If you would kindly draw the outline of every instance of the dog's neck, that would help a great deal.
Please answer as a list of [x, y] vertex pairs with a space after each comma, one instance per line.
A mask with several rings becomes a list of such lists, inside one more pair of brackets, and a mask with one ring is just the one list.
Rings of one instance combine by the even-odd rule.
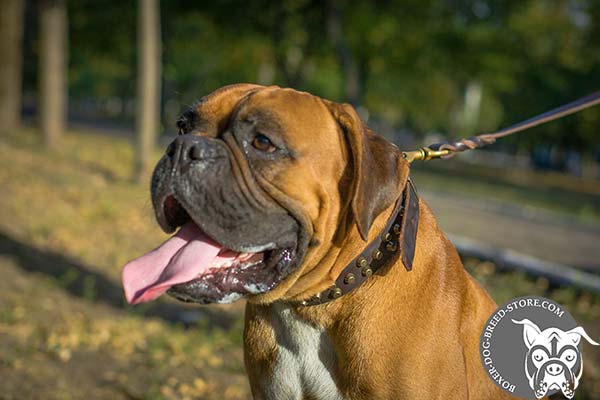
[[408, 179], [402, 194], [397, 200], [392, 212], [383, 228], [358, 256], [353, 258], [342, 270], [331, 287], [319, 292], [307, 300], [303, 300], [300, 304], [304, 306], [309, 306], [321, 304], [334, 300], [355, 289], [361, 285], [375, 273], [383, 268], [392, 264], [401, 256], [403, 264], [407, 271], [411, 271], [414, 257], [419, 217], [419, 199], [412, 181]]
[[[327, 252], [316, 256], [319, 260], [308, 272], [295, 283], [294, 287], [278, 300], [303, 307], [303, 301], [311, 299], [311, 304], [321, 304], [338, 298], [370, 280], [369, 277], [378, 271], [384, 271], [388, 268], [398, 268], [411, 270], [416, 244], [417, 225], [419, 220], [419, 200], [411, 180], [407, 180], [398, 199], [376, 218], [371, 228], [370, 240], [366, 245], [362, 240], [355, 225], [341, 226], [342, 231], [346, 231], [344, 242], [337, 246], [331, 246]], [[348, 274], [352, 274], [354, 280], [348, 278]]]

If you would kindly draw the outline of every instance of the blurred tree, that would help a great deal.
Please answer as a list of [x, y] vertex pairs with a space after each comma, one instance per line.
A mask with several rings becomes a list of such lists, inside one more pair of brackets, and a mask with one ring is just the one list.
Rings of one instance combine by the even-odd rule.
[[50, 147], [56, 147], [65, 129], [65, 122], [67, 106], [67, 12], [64, 0], [42, 0], [40, 4], [40, 60], [39, 69], [40, 77], [39, 81], [40, 127], [46, 145]]
[[[554, 1], [530, 1], [519, 5], [517, 12], [511, 13], [507, 19], [507, 37], [514, 46], [513, 56], [518, 63], [514, 78], [519, 84], [511, 90], [501, 90], [498, 94], [507, 117], [514, 122], [590, 93], [600, 88], [600, 30], [600, 2], [593, 0], [585, 1], [556, 0]], [[505, 142], [512, 145], [515, 151], [529, 152], [544, 143], [552, 145], [556, 149], [576, 149], [589, 154], [600, 142], [598, 131], [600, 124], [600, 109], [597, 107], [578, 114], [538, 128], [524, 135], [516, 135]]]
[[327, 24], [328, 36], [331, 43], [336, 52], [338, 61], [341, 69], [343, 85], [343, 95], [346, 101], [355, 106], [359, 106], [362, 100], [362, 96], [364, 80], [364, 68], [359, 68], [365, 65], [363, 64], [359, 65], [354, 54], [349, 47], [346, 38], [343, 28], [343, 23], [341, 5], [341, 1], [337, 0], [328, 0]]
[[85, 104], [91, 101], [99, 107], [116, 100], [122, 106], [109, 115], [122, 118], [127, 109], [129, 119], [135, 110], [132, 105], [136, 90], [136, 29], [137, 3], [131, 1], [119, 2], [111, 0], [76, 1], [72, 0], [68, 2], [69, 11], [70, 96], [75, 104], [79, 102]]
[[[171, 0], [161, 5], [164, 64], [162, 100], [165, 124], [172, 125], [177, 113], [199, 97], [223, 85], [235, 82], [255, 82], [295, 87], [338, 101], [347, 101], [361, 108], [373, 123], [384, 122], [386, 126], [411, 131], [417, 139], [432, 131], [453, 137], [497, 129], [600, 88], [600, 2], [596, 0], [392, 0], [280, 0], [197, 2]], [[72, 66], [70, 73], [70, 94], [80, 102], [104, 108], [117, 98], [122, 117], [132, 119], [136, 109], [131, 107], [135, 94], [135, 3], [112, 0], [70, 1]], [[600, 123], [600, 112], [597, 108], [500, 142], [495, 146], [514, 152], [527, 152], [542, 143], [553, 143], [563, 148], [577, 148], [591, 153], [598, 144], [597, 127]]]
[[0, 65], [0, 122], [0, 130], [7, 132], [16, 129], [20, 124], [21, 96], [21, 87], [22, 45], [24, 0], [5, 0], [0, 7], [0, 52], [3, 56], [3, 61]]
[[[270, 37], [273, 49], [273, 54], [275, 62], [285, 86], [294, 87], [305, 87], [311, 67], [311, 54], [316, 45], [315, 41], [321, 37], [319, 30], [316, 26], [321, 22], [322, 11], [317, 2], [307, 0], [271, 2], [270, 6], [265, 4], [268, 11], [263, 23]], [[319, 22], [315, 25], [315, 19]]]
[[148, 170], [159, 127], [161, 106], [160, 99], [161, 71], [161, 44], [160, 11], [158, 0], [138, 0], [138, 54], [137, 121], [136, 125], [137, 133], [137, 145], [135, 150], [136, 160], [136, 179], [140, 182]]

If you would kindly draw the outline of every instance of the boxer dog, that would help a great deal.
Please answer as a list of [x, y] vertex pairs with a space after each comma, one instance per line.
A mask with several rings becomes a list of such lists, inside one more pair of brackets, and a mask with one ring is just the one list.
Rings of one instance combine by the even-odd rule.
[[254, 399], [297, 399], [496, 399], [509, 398], [487, 376], [479, 358], [479, 339], [484, 323], [497, 306], [463, 267], [454, 247], [438, 227], [428, 204], [419, 200], [409, 177], [409, 166], [399, 148], [365, 127], [352, 107], [291, 89], [240, 84], [221, 88], [201, 100], [182, 115], [177, 124], [180, 132], [156, 166], [151, 183], [152, 204], [159, 224], [165, 232], [179, 231], [160, 247], [124, 266], [123, 283], [127, 300], [133, 304], [151, 300], [165, 293], [183, 301], [203, 303], [225, 303], [247, 298], [244, 335], [244, 359]]
[[578, 346], [582, 337], [594, 345], [600, 345], [589, 337], [582, 327], [577, 327], [565, 332], [559, 328], [550, 327], [542, 331], [536, 324], [526, 318], [520, 321], [512, 320], [513, 323], [523, 325], [523, 338], [528, 351], [525, 357], [525, 370], [530, 387], [534, 390], [536, 398], [541, 399], [551, 390], [560, 390], [569, 399], [573, 398], [583, 371], [582, 356]]

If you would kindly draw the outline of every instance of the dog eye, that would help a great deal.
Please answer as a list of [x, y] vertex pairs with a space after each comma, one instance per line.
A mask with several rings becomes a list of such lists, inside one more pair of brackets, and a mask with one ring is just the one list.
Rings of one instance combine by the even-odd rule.
[[567, 362], [571, 362], [576, 359], [576, 354], [575, 352], [571, 350], [567, 350], [563, 355], [564, 358]]
[[256, 135], [252, 141], [252, 146], [257, 149], [261, 151], [270, 153], [274, 152], [277, 148], [276, 147], [267, 136], [264, 135], [260, 133]]
[[545, 357], [545, 353], [544, 352], [540, 350], [537, 350], [533, 352], [532, 357], [534, 361], [538, 362], [542, 361]]

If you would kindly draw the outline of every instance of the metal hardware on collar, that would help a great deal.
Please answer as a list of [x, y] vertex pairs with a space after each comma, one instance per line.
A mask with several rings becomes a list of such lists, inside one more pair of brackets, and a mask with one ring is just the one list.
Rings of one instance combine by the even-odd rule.
[[433, 144], [416, 150], [403, 152], [403, 157], [410, 163], [416, 160], [425, 161], [437, 158], [447, 158], [452, 156], [459, 152], [480, 148], [493, 143], [499, 138], [537, 126], [577, 112], [600, 103], [600, 91], [599, 91], [569, 103], [511, 126], [495, 132], [477, 135], [466, 139], [462, 139], [455, 142]]
[[375, 250], [372, 255], [372, 259], [375, 260], [381, 260], [383, 258], [383, 254], [381, 250]]
[[344, 281], [344, 283], [347, 284], [353, 284], [355, 281], [355, 277], [353, 273], [349, 273], [345, 276]]
[[419, 217], [419, 199], [413, 184], [409, 178], [401, 196], [397, 201], [396, 205], [383, 230], [367, 247], [344, 268], [336, 280], [335, 284], [329, 288], [315, 295], [309, 299], [300, 303], [305, 306], [322, 304], [338, 298], [358, 287], [379, 270], [384, 267], [391, 264], [401, 256], [403, 264], [407, 271], [411, 271], [414, 258]]
[[386, 242], [386, 250], [390, 251], [391, 252], [395, 252], [397, 248], [397, 244], [395, 242], [389, 241], [390, 242]]
[[446, 150], [435, 150], [429, 147], [423, 147], [417, 150], [403, 152], [403, 157], [410, 163], [416, 160], [424, 161], [428, 161], [437, 158], [441, 158], [450, 154], [450, 150], [444, 149]]
[[342, 296], [342, 294], [343, 294], [341, 289], [337, 287], [335, 287], [331, 289], [330, 293], [330, 297], [333, 299], [335, 299]]

